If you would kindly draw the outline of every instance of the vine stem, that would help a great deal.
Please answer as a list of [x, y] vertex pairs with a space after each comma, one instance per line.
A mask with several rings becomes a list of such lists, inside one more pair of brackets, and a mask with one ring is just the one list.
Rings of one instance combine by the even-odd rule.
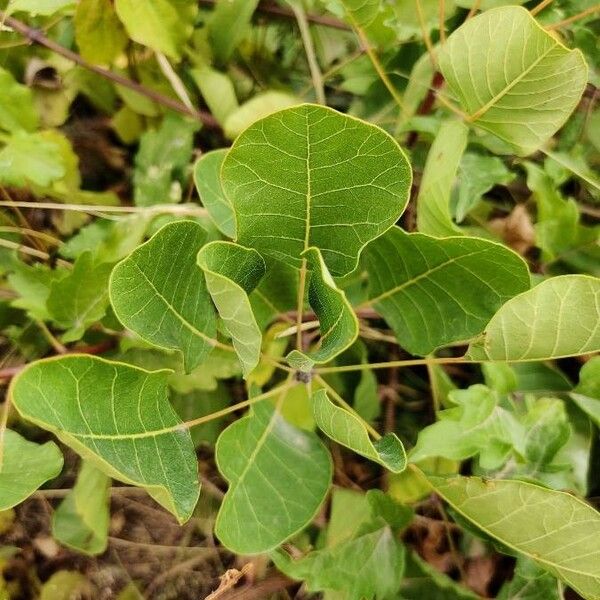
[[290, 6], [296, 18], [298, 26], [304, 47], [307, 60], [316, 97], [317, 103], [325, 106], [326, 100], [323, 81], [323, 77], [316, 57], [316, 53], [309, 26], [306, 14], [301, 4], [290, 3]]
[[374, 363], [365, 363], [353, 365], [348, 365], [333, 367], [327, 367], [315, 368], [314, 372], [318, 375], [330, 373], [336, 373], [378, 369], [415, 366], [433, 364], [475, 364], [481, 361], [472, 361], [463, 357], [434, 358], [414, 359]]
[[82, 67], [96, 74], [117, 84], [132, 90], [150, 99], [159, 104], [182, 114], [192, 117], [210, 129], [220, 130], [220, 126], [216, 119], [209, 113], [190, 108], [180, 101], [164, 95], [119, 74], [90, 63], [78, 54], [48, 38], [42, 31], [33, 28], [9, 15], [4, 11], [0, 11], [0, 20], [5, 24], [32, 42], [43, 46]]
[[[422, 8], [420, 0], [415, 0], [416, 10], [424, 42], [428, 52], [434, 70], [437, 69], [437, 62], [432, 42], [428, 31], [426, 27]], [[443, 28], [441, 26], [440, 35]], [[440, 27], [442, 24], [440, 22]], [[440, 19], [441, 21], [441, 14]]]
[[530, 14], [533, 16], [537, 15], [540, 12], [553, 2], [553, 0], [542, 0], [541, 2], [530, 10]]
[[553, 24], [547, 26], [546, 29], [549, 30], [554, 30], [563, 27], [576, 21], [592, 14], [596, 12], [600, 12], [600, 4], [598, 4], [568, 18]]
[[369, 424], [366, 420], [362, 418], [350, 404], [339, 395], [335, 389], [323, 378], [319, 375], [315, 375], [315, 380], [321, 385], [326, 388], [335, 401], [359, 420], [375, 440], [381, 439], [381, 434]]

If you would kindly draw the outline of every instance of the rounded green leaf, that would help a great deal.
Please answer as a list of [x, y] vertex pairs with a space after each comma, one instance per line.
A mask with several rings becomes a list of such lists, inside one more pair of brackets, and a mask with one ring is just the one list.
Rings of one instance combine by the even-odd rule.
[[333, 404], [329, 399], [325, 390], [320, 389], [313, 396], [313, 412], [315, 421], [321, 430], [329, 437], [340, 444], [383, 466], [394, 473], [400, 473], [406, 468], [407, 460], [403, 444], [394, 433], [388, 433], [379, 440], [372, 442], [364, 425], [358, 418], [346, 410]]
[[180, 522], [185, 522], [191, 516], [199, 496], [196, 455], [189, 431], [182, 426], [181, 421], [168, 401], [167, 379], [171, 371], [165, 370], [151, 372], [122, 363], [109, 361], [89, 355], [66, 355], [31, 363], [13, 380], [10, 390], [14, 406], [24, 418], [53, 433], [62, 441], [109, 476], [124, 482], [145, 488], [154, 499], [174, 514]]
[[115, 267], [110, 278], [109, 293], [114, 312], [123, 325], [148, 342], [161, 348], [180, 351], [183, 355], [185, 369], [189, 372], [203, 361], [216, 344], [216, 314], [202, 273], [197, 264], [197, 254], [206, 241], [206, 231], [198, 224], [191, 221], [178, 221], [164, 226], [147, 242], [141, 245]]
[[269, 402], [260, 402], [253, 407], [249, 415], [230, 425], [220, 436], [216, 446], [216, 459], [219, 470], [229, 483], [229, 489], [220, 508], [215, 527], [215, 532], [224, 546], [239, 554], [255, 554], [272, 550], [306, 526], [315, 516], [330, 486], [332, 474], [331, 458], [323, 444], [314, 433], [301, 430], [286, 422]]
[[491, 319], [481, 337], [473, 342], [469, 348], [467, 357], [476, 360], [521, 361], [550, 359], [596, 352], [600, 350], [600, 278], [582, 275], [564, 275], [546, 280], [532, 289], [517, 296], [503, 305]]
[[328, 268], [334, 276], [346, 274], [355, 268], [362, 248], [394, 224], [406, 206], [412, 179], [408, 160], [394, 139], [377, 127], [324, 107], [306, 104], [280, 111], [254, 123], [239, 136], [224, 160], [222, 170], [222, 185], [236, 213], [238, 242], [297, 267], [302, 263], [301, 254], [313, 245], [319, 249]]
[[498, 243], [476, 238], [454, 237], [439, 239], [418, 233], [408, 234], [398, 228], [394, 228], [367, 247], [365, 253], [369, 284], [369, 301], [391, 326], [401, 346], [413, 354], [426, 355], [441, 346], [454, 342], [466, 340], [481, 332], [495, 312], [509, 299], [529, 288], [530, 280], [527, 265], [520, 256]]
[[256, 321], [248, 295], [254, 290], [266, 272], [265, 262], [256, 250], [246, 248], [230, 242], [216, 241], [208, 244], [201, 249], [198, 255], [198, 263], [204, 272], [208, 289], [227, 330], [232, 339], [234, 347], [242, 365], [244, 375], [247, 376], [259, 363], [262, 339], [261, 331]]
[[427, 476], [436, 492], [460, 514], [486, 533], [506, 546], [531, 558], [545, 569], [564, 581], [586, 599], [596, 600], [600, 590], [600, 513], [581, 500], [570, 494], [549, 489], [528, 482], [504, 480], [486, 480], [476, 477], [454, 477], [445, 479], [440, 477]]
[[509, 143], [518, 155], [528, 155], [541, 146], [561, 127], [578, 104], [587, 82], [587, 66], [580, 50], [570, 50], [561, 43], [557, 36], [544, 30], [525, 8], [514, 6], [505, 6], [487, 11], [463, 24], [448, 39], [439, 52], [439, 67], [450, 89], [455, 95], [468, 116], [468, 120]]
[[7, 429], [0, 433], [0, 511], [6, 510], [21, 503], [43, 484], [59, 475], [63, 466], [63, 457], [57, 445], [50, 441], [42, 445], [28, 441], [12, 430]]

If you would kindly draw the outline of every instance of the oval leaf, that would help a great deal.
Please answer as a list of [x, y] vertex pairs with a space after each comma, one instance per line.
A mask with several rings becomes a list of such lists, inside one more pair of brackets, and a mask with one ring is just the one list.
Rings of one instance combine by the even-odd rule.
[[43, 484], [59, 475], [63, 466], [63, 457], [57, 445], [51, 442], [40, 445], [26, 440], [14, 431], [8, 429], [0, 434], [0, 512], [19, 504], [27, 498]]
[[69, 355], [35, 362], [26, 367], [12, 382], [10, 390], [15, 408], [24, 418], [53, 433], [62, 441], [109, 476], [124, 482], [145, 488], [154, 499], [174, 514], [180, 522], [185, 522], [191, 516], [199, 495], [196, 459], [190, 433], [182, 426], [181, 421], [167, 400], [167, 381], [171, 371], [164, 370], [151, 372], [125, 364], [85, 355]]
[[310, 304], [319, 320], [321, 333], [319, 348], [312, 352], [306, 353], [295, 350], [288, 355], [287, 360], [292, 367], [309, 372], [315, 363], [322, 364], [328, 362], [348, 348], [356, 339], [358, 335], [358, 320], [344, 293], [338, 289], [325, 264], [322, 256], [317, 248], [311, 248], [301, 255], [306, 258], [308, 266], [311, 270], [308, 296]]
[[370, 302], [392, 327], [401, 346], [413, 354], [425, 355], [446, 344], [471, 338], [482, 331], [495, 312], [509, 299], [529, 288], [530, 282], [527, 266], [520, 256], [498, 243], [476, 238], [458, 237], [438, 239], [421, 234], [408, 234], [396, 227], [369, 245], [365, 252], [369, 283]]
[[201, 200], [218, 229], [227, 237], [234, 238], [236, 234], [235, 215], [232, 207], [222, 188], [220, 174], [222, 164], [227, 152], [226, 148], [204, 153], [194, 166], [194, 180]]
[[469, 348], [467, 358], [478, 360], [518, 361], [551, 359], [600, 351], [600, 279], [582, 275], [566, 275], [549, 279], [508, 301], [491, 319], [480, 339], [473, 342]]
[[552, 490], [527, 482], [503, 480], [486, 480], [476, 477], [460, 477], [444, 478], [427, 476], [436, 492], [464, 517], [473, 523], [480, 529], [506, 546], [527, 556], [564, 581], [585, 598], [596, 599], [600, 588], [600, 514], [586, 503], [570, 494]]
[[331, 458], [316, 434], [298, 429], [285, 421], [268, 402], [260, 402], [253, 407], [250, 414], [229, 426], [220, 436], [216, 446], [216, 458], [219, 469], [230, 485], [217, 517], [215, 532], [224, 546], [239, 554], [255, 554], [271, 550], [302, 529], [313, 519], [328, 491], [332, 475]]
[[468, 120], [509, 143], [520, 156], [530, 154], [546, 142], [565, 122], [577, 105], [587, 83], [587, 66], [580, 50], [570, 50], [560, 43], [558, 37], [545, 31], [525, 8], [506, 6], [490, 10], [466, 22], [449, 37], [439, 53], [439, 67], [450, 88], [468, 115]]
[[110, 278], [109, 293], [114, 312], [123, 325], [151, 344], [166, 349], [182, 351], [186, 372], [190, 371], [203, 361], [216, 344], [216, 314], [202, 273], [197, 265], [197, 254], [206, 241], [206, 233], [200, 225], [191, 221], [178, 221], [164, 226], [147, 242], [136, 249], [115, 267]]
[[408, 160], [394, 139], [379, 128], [325, 107], [306, 104], [277, 112], [253, 124], [238, 137], [224, 160], [222, 171], [223, 188], [236, 212], [238, 242], [297, 267], [301, 266], [301, 254], [312, 246], [320, 249], [327, 267], [334, 276], [346, 274], [355, 269], [362, 247], [393, 225], [406, 206], [412, 178]]
[[244, 248], [230, 242], [215, 241], [204, 246], [198, 254], [198, 263], [204, 272], [208, 289], [227, 330], [233, 341], [234, 346], [241, 363], [245, 377], [256, 367], [260, 358], [262, 335], [254, 315], [248, 295], [254, 290], [266, 272], [265, 262], [256, 250]]
[[329, 437], [338, 443], [371, 460], [380, 464], [392, 472], [397, 474], [405, 470], [407, 461], [404, 446], [397, 436], [393, 433], [389, 433], [376, 442], [372, 442], [362, 422], [355, 416], [346, 410], [337, 406], [330, 401], [325, 390], [320, 389], [313, 396], [313, 412], [315, 420], [320, 429]]

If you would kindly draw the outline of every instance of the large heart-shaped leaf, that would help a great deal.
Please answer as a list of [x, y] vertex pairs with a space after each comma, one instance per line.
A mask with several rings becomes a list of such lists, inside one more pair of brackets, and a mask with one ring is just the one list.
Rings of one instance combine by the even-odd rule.
[[468, 129], [463, 122], [456, 120], [448, 120], [442, 124], [429, 151], [421, 182], [417, 204], [417, 227], [420, 232], [441, 237], [460, 234], [461, 230], [452, 220], [450, 213], [450, 202], [453, 186], [461, 159], [467, 144]]
[[600, 350], [600, 279], [583, 275], [566, 275], [549, 279], [510, 300], [493, 316], [481, 337], [473, 342], [469, 348], [467, 357], [476, 360], [519, 361], [524, 360], [541, 360], [596, 352]]
[[152, 497], [175, 515], [180, 522], [185, 522], [191, 515], [199, 495], [196, 458], [190, 432], [181, 426], [181, 421], [168, 401], [167, 380], [171, 371], [164, 370], [151, 372], [132, 366], [87, 355], [69, 355], [31, 363], [13, 380], [10, 391], [15, 407], [24, 418], [51, 432], [106, 474], [121, 481], [145, 488]]
[[116, 315], [123, 325], [151, 344], [166, 349], [182, 351], [186, 371], [190, 371], [203, 361], [216, 344], [216, 315], [203, 275], [197, 264], [197, 254], [206, 241], [206, 231], [198, 224], [191, 221], [178, 221], [164, 226], [147, 242], [136, 249], [115, 267], [110, 278], [109, 294]]
[[224, 160], [221, 174], [223, 187], [236, 212], [238, 242], [297, 267], [302, 266], [301, 254], [312, 246], [319, 248], [327, 267], [334, 276], [346, 274], [355, 269], [362, 247], [393, 225], [405, 208], [411, 184], [410, 166], [403, 152], [393, 138], [379, 128], [325, 107], [306, 104], [280, 111], [254, 123], [239, 136]]
[[6, 429], [0, 433], [0, 511], [6, 510], [20, 503], [46, 482], [58, 476], [63, 466], [63, 457], [58, 447], [52, 441], [41, 445], [28, 441], [12, 430]]
[[216, 446], [216, 458], [219, 469], [230, 485], [219, 512], [215, 527], [216, 534], [224, 545], [238, 554], [252, 554], [270, 551], [306, 526], [316, 514], [329, 488], [332, 473], [331, 459], [325, 447], [314, 433], [300, 430], [286, 422], [269, 402], [260, 402], [253, 407], [250, 414], [229, 426], [220, 436]]
[[482, 331], [491, 317], [507, 300], [529, 288], [529, 276], [527, 266], [520, 256], [499, 244], [482, 239], [462, 237], [438, 239], [421, 234], [408, 234], [396, 227], [369, 245], [365, 252], [369, 283], [370, 302], [392, 327], [401, 345], [412, 353], [424, 355], [445, 344], [468, 339]]
[[256, 250], [246, 248], [230, 242], [215, 241], [208, 244], [201, 249], [198, 255], [198, 263], [204, 272], [208, 289], [227, 330], [230, 335], [246, 376], [257, 366], [260, 357], [262, 337], [260, 329], [255, 319], [248, 295], [254, 290], [266, 272], [265, 262]]
[[308, 296], [310, 305], [319, 320], [321, 331], [320, 345], [318, 349], [308, 353], [295, 350], [290, 353], [287, 358], [289, 364], [298, 369], [305, 371], [309, 371], [315, 363], [321, 364], [328, 362], [345, 350], [354, 342], [358, 334], [358, 321], [343, 291], [338, 289], [325, 264], [320, 252], [317, 248], [310, 248], [302, 254], [311, 270]]
[[468, 115], [468, 120], [509, 143], [520, 156], [530, 154], [550, 138], [564, 123], [578, 104], [587, 82], [587, 66], [580, 50], [568, 50], [555, 35], [546, 32], [524, 7], [506, 6], [487, 11], [463, 24], [448, 39], [439, 53], [439, 66], [446, 81]]
[[194, 180], [201, 200], [218, 229], [227, 237], [234, 238], [236, 231], [235, 217], [232, 206], [222, 189], [220, 174], [222, 164], [227, 152], [226, 148], [204, 153], [194, 166]]
[[503, 480], [486, 480], [476, 477], [454, 477], [446, 479], [432, 476], [427, 477], [437, 493], [460, 514], [473, 523], [480, 529], [506, 546], [527, 556], [564, 581], [585, 598], [596, 599], [600, 588], [600, 513], [581, 500], [570, 494], [552, 490], [528, 482]]
[[320, 389], [313, 396], [313, 412], [315, 421], [321, 430], [329, 437], [338, 443], [345, 446], [377, 463], [381, 464], [393, 473], [401, 473], [406, 467], [407, 460], [403, 444], [394, 433], [389, 433], [376, 442], [372, 442], [364, 425], [358, 418], [346, 410], [335, 405], [330, 401], [325, 390]]

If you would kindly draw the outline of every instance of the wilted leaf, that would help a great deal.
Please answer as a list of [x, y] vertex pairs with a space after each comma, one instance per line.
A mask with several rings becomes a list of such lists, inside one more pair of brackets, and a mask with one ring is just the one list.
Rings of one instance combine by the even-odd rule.
[[254, 290], [266, 271], [265, 262], [256, 250], [246, 248], [230, 242], [215, 241], [203, 246], [198, 255], [198, 263], [204, 272], [208, 289], [226, 329], [230, 335], [246, 376], [257, 366], [260, 357], [262, 336], [254, 315], [248, 295]]
[[109, 523], [110, 478], [87, 461], [83, 460], [77, 480], [73, 488], [54, 512], [52, 524], [52, 534], [61, 543], [83, 553], [92, 555], [101, 554], [106, 549]]
[[407, 234], [398, 228], [394, 228], [368, 246], [365, 253], [369, 283], [369, 301], [393, 328], [400, 345], [412, 353], [426, 355], [442, 345], [457, 341], [467, 340], [483, 330], [489, 320], [504, 303], [517, 294], [529, 288], [529, 274], [526, 264], [517, 254], [496, 243], [482, 239], [463, 237], [438, 239], [421, 234]]
[[505, 6], [487, 11], [465, 23], [451, 34], [439, 53], [439, 66], [450, 89], [457, 97], [468, 116], [469, 122], [489, 131], [510, 144], [518, 155], [530, 154], [545, 143], [564, 123], [577, 105], [587, 82], [587, 67], [581, 51], [567, 49], [556, 36], [544, 30], [526, 9], [512, 6]]
[[335, 405], [330, 401], [325, 390], [320, 389], [313, 396], [313, 412], [317, 425], [326, 435], [338, 443], [380, 464], [394, 473], [402, 472], [406, 467], [406, 455], [403, 444], [394, 433], [388, 433], [380, 439], [374, 442], [370, 439], [366, 428], [358, 418], [346, 410]]
[[216, 448], [217, 465], [230, 486], [221, 506], [215, 526], [215, 532], [224, 546], [239, 554], [255, 554], [271, 550], [302, 529], [312, 520], [324, 499], [330, 484], [332, 473], [331, 459], [326, 449], [315, 434], [298, 429], [286, 422], [268, 402], [260, 402], [253, 407], [249, 415], [230, 425], [220, 436]]
[[63, 466], [63, 457], [58, 447], [52, 441], [41, 445], [28, 441], [15, 432], [6, 428], [0, 435], [0, 511], [6, 510], [19, 504], [46, 482], [58, 476]]
[[513, 298], [503, 305], [491, 319], [481, 337], [470, 345], [467, 356], [475, 360], [519, 361], [524, 360], [541, 360], [590, 353], [600, 350], [600, 329], [597, 325], [600, 319], [600, 309], [598, 299], [600, 295], [600, 279], [582, 275], [566, 275], [548, 279], [532, 289]]
[[166, 225], [149, 240], [116, 266], [111, 277], [109, 291], [112, 305], [116, 315], [125, 326], [146, 341], [161, 348], [182, 351], [185, 368], [188, 372], [203, 361], [216, 343], [216, 317], [202, 271], [197, 267], [197, 254], [206, 241], [206, 231], [193, 221], [179, 221]]
[[455, 477], [446, 479], [430, 476], [429, 480], [437, 492], [462, 516], [480, 529], [506, 546], [536, 561], [540, 566], [561, 579], [585, 598], [596, 598], [600, 583], [600, 514], [589, 505], [568, 493], [559, 492], [521, 481], [497, 480], [486, 481], [476, 477]]
[[190, 518], [199, 494], [196, 457], [189, 431], [181, 426], [181, 422], [167, 399], [167, 380], [170, 372], [166, 370], [151, 372], [124, 364], [84, 355], [71, 355], [58, 357], [30, 364], [13, 380], [10, 391], [15, 407], [24, 418], [49, 431], [110, 477], [144, 488], [152, 497], [175, 515], [179, 522], [185, 522]]
[[411, 183], [410, 167], [404, 153], [393, 139], [381, 129], [324, 107], [312, 105], [301, 105], [274, 114], [252, 125], [238, 138], [225, 158], [222, 169], [223, 188], [236, 213], [238, 242], [297, 267], [301, 265], [301, 254], [312, 246], [319, 249], [331, 274], [337, 276], [351, 272], [356, 267], [362, 247], [393, 225], [406, 205]]

